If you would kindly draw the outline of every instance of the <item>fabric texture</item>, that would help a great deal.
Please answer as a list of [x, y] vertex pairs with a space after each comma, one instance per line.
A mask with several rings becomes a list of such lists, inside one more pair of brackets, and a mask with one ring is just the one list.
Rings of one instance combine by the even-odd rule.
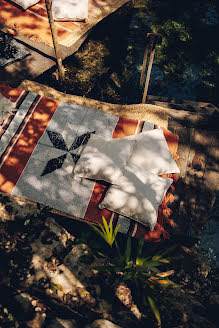
[[14, 110], [15, 108], [15, 104], [8, 99], [4, 97], [3, 96], [0, 100], [0, 123], [3, 127], [6, 122], [9, 115], [10, 116]]
[[86, 178], [98, 180], [102, 180], [108, 182], [112, 184], [116, 184], [118, 180], [123, 174], [123, 169], [127, 162], [132, 150], [134, 145], [134, 141], [121, 139], [107, 139], [100, 136], [91, 135], [89, 140], [82, 153], [73, 171], [73, 178], [78, 177], [82, 178]]
[[53, 0], [52, 5], [52, 11], [54, 19], [54, 20], [65, 21], [82, 21], [88, 18], [88, 0], [61, 0], [63, 1], [57, 0]]
[[132, 163], [141, 168], [145, 170], [153, 173], [159, 175], [171, 173], [179, 173], [180, 171], [169, 149], [162, 129], [156, 129], [154, 130], [148, 131], [134, 136], [126, 137], [127, 139], [136, 141], [133, 151], [128, 161], [130, 163]]
[[30, 54], [24, 47], [15, 40], [14, 40], [10, 34], [7, 34], [1, 31], [0, 32], [0, 67], [4, 67], [9, 65], [19, 60], [21, 60]]
[[10, 0], [20, 6], [25, 10], [30, 7], [33, 6], [41, 0]]
[[[0, 93], [15, 104], [15, 109], [5, 125], [1, 128], [0, 139], [0, 191], [15, 196], [48, 206], [55, 212], [73, 219], [82, 219], [91, 223], [102, 223], [102, 215], [106, 218], [108, 223], [111, 219], [114, 226], [121, 223], [120, 232], [129, 234], [133, 237], [139, 238], [144, 232], [145, 240], [156, 241], [169, 236], [163, 224], [172, 224], [172, 219], [169, 218], [171, 212], [166, 203], [172, 198], [170, 192], [166, 195], [158, 210], [158, 220], [153, 232], [134, 221], [105, 209], [99, 209], [98, 205], [101, 203], [107, 188], [107, 184], [79, 178], [72, 180], [72, 172], [84, 146], [89, 139], [89, 135], [96, 131], [95, 134], [106, 138], [121, 138], [153, 128], [153, 124], [137, 120], [120, 117], [84, 106], [63, 102], [20, 89], [13, 89], [5, 85], [0, 85]], [[165, 129], [164, 133], [171, 153], [175, 157], [177, 152], [178, 136]], [[172, 175], [167, 175], [172, 177], [176, 178]]]
[[173, 179], [159, 177], [153, 173], [145, 171], [131, 163], [126, 166], [123, 172], [123, 176], [121, 176], [117, 182], [117, 185], [111, 185], [107, 191], [103, 200], [99, 206], [101, 209], [106, 208], [111, 211], [113, 211], [135, 220], [139, 222], [153, 231], [157, 222], [158, 210], [159, 205], [161, 204], [166, 193], [173, 181]]

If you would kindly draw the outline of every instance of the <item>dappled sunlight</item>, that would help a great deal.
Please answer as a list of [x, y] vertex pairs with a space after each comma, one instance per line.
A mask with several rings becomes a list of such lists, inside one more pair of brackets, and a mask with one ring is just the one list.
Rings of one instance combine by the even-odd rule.
[[74, 169], [73, 174], [75, 176], [85, 177], [90, 179], [103, 180], [112, 183], [116, 183], [118, 179], [122, 174], [122, 168], [126, 163], [130, 155], [134, 145], [134, 142], [126, 139], [107, 139], [100, 136], [92, 135], [91, 136], [83, 152]]
[[13, 102], [16, 102], [18, 98], [23, 92], [23, 90], [21, 89], [13, 89], [5, 84], [0, 84], [0, 91], [2, 95], [8, 99], [9, 99]]
[[2, 190], [6, 192], [11, 193], [13, 189], [13, 182], [15, 187], [15, 185], [24, 168], [30, 157], [35, 147], [37, 142], [42, 135], [52, 116], [58, 105], [57, 101], [52, 101], [47, 102], [45, 98], [39, 98], [34, 105], [34, 112], [30, 111], [24, 121], [24, 124], [21, 129], [19, 136], [15, 136], [10, 142], [9, 146], [6, 151], [2, 159], [1, 170], [1, 175], [8, 179], [12, 183], [2, 185]]
[[163, 179], [150, 173], [144, 175], [146, 171], [142, 171], [136, 173], [137, 167], [130, 165], [129, 170], [122, 173], [125, 175], [118, 180], [118, 186], [114, 185], [110, 186], [106, 193], [105, 197], [98, 207], [105, 208], [131, 218], [141, 223], [151, 230], [153, 230], [157, 221], [158, 207], [161, 203], [166, 192], [173, 180], [171, 179]]
[[[124, 137], [128, 135], [132, 135], [139, 132], [140, 131], [136, 131], [136, 125], [138, 122], [138, 121], [130, 119], [120, 117], [115, 130], [113, 133], [113, 138], [120, 138]], [[125, 120], [126, 124], [124, 126], [124, 122]]]
[[[28, 38], [32, 39], [34, 41], [38, 41], [43, 42], [51, 46], [53, 45], [51, 33], [46, 10], [45, 5], [45, 1], [42, 1], [34, 6], [30, 8], [25, 11], [19, 7], [17, 7], [10, 3], [3, 0], [0, 0], [1, 11], [0, 16], [0, 20], [5, 24], [13, 28], [20, 33]], [[57, 30], [58, 40], [62, 40], [70, 34], [74, 30], [79, 27], [73, 23], [59, 22], [56, 26]], [[44, 8], [41, 8], [42, 4]]]
[[178, 146], [179, 136], [177, 134], [173, 134], [172, 132], [165, 128], [162, 128], [163, 132], [164, 132], [164, 136], [167, 142], [168, 146], [169, 149], [174, 159], [175, 155], [176, 157]]
[[1, 191], [8, 193], [8, 190], [12, 190], [14, 186], [12, 182], [10, 180], [6, 180], [4, 176], [5, 175], [0, 174], [0, 185]]
[[142, 317], [142, 314], [139, 309], [137, 305], [135, 303], [132, 296], [132, 290], [123, 282], [117, 286], [115, 290], [115, 294], [122, 304], [128, 308], [139, 321]]
[[[20, 7], [13, 4], [9, 1], [0, 0], [0, 4], [1, 8], [0, 18], [1, 22], [15, 30], [31, 40], [45, 43], [51, 46], [53, 45], [50, 27], [48, 20], [46, 8], [45, 3], [43, 0], [31, 7], [26, 10], [21, 9]], [[95, 20], [99, 19], [99, 16], [108, 14], [112, 11], [114, 0], [103, 1], [89, 0], [89, 23], [79, 22], [66, 22], [56, 21], [55, 24], [57, 33], [58, 41], [62, 41], [67, 38], [72, 32], [81, 33], [76, 31], [82, 28], [88, 30], [92, 25], [97, 23]]]

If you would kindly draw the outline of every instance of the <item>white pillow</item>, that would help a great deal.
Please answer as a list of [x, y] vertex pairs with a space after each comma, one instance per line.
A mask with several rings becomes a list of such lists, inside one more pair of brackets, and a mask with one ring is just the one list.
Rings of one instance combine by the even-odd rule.
[[173, 180], [169, 178], [163, 178], [142, 169], [131, 163], [129, 163], [125, 168], [123, 174], [117, 182], [117, 185], [110, 186], [103, 200], [99, 205], [100, 209], [106, 208], [111, 211], [124, 215], [139, 222], [153, 231], [157, 221], [158, 212], [158, 208], [162, 201], [170, 185], [172, 184]]
[[34, 5], [40, 1], [41, 0], [10, 0], [13, 2], [19, 5], [20, 6], [25, 10], [30, 7]]
[[100, 136], [92, 134], [81, 155], [73, 171], [73, 177], [80, 177], [99, 180], [103, 180], [112, 184], [115, 184], [123, 173], [122, 174], [123, 169], [126, 164], [131, 153], [134, 145], [134, 141], [122, 138], [118, 138], [112, 139], [104, 138]]
[[126, 137], [124, 139], [135, 140], [136, 142], [133, 151], [128, 161], [130, 163], [132, 163], [148, 171], [158, 175], [166, 174], [171, 173], [179, 173], [180, 171], [175, 161], [172, 156], [171, 152], [169, 150], [168, 145], [164, 136], [162, 129], [156, 129], [144, 132], [139, 134]]
[[63, 21], [80, 21], [84, 20], [88, 18], [88, 0], [61, 0], [63, 1], [57, 0], [53, 0], [52, 7], [52, 11], [54, 19], [54, 20]]

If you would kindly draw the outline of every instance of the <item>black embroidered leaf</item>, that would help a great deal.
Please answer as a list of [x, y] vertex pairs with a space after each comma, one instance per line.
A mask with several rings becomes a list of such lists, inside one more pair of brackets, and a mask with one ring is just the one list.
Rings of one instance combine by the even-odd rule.
[[82, 135], [81, 136], [77, 136], [74, 141], [70, 148], [70, 150], [74, 150], [78, 148], [82, 145], [85, 145], [88, 141], [90, 137], [91, 133], [95, 133], [95, 131], [91, 132], [89, 132]]
[[67, 154], [63, 155], [59, 157], [49, 160], [41, 175], [42, 176], [43, 176], [52, 172], [62, 167], [63, 164], [66, 158]]
[[71, 153], [71, 155], [75, 164], [76, 164], [80, 157], [80, 155], [74, 154]]
[[58, 133], [53, 131], [47, 130], [47, 133], [54, 147], [64, 151], [68, 151], [68, 149], [66, 145], [62, 135]]

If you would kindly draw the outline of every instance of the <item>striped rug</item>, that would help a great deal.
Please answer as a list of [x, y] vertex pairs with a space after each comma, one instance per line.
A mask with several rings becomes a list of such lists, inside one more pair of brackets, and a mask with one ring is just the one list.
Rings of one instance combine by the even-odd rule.
[[[107, 185], [84, 179], [72, 180], [71, 174], [76, 161], [79, 156], [90, 133], [94, 132], [102, 136], [108, 137], [119, 138], [155, 128], [153, 123], [129, 119], [102, 112], [88, 107], [61, 102], [40, 96], [34, 93], [8, 87], [0, 84], [0, 93], [16, 104], [16, 108], [13, 112], [3, 123], [0, 133], [0, 191], [48, 206], [69, 216], [86, 220], [93, 223], [102, 222], [103, 215], [109, 223], [110, 218], [114, 225], [121, 224], [120, 232], [139, 238], [144, 231], [146, 240], [159, 240], [163, 237], [168, 238], [168, 234], [165, 230], [164, 225], [173, 223], [169, 216], [171, 212], [167, 206], [167, 201], [171, 199], [168, 193], [159, 208], [158, 222], [153, 232], [149, 231], [139, 224], [127, 218], [111, 212], [105, 209], [101, 210], [97, 207], [104, 195]], [[178, 144], [178, 137], [164, 128], [165, 136], [171, 153], [175, 158]]]

